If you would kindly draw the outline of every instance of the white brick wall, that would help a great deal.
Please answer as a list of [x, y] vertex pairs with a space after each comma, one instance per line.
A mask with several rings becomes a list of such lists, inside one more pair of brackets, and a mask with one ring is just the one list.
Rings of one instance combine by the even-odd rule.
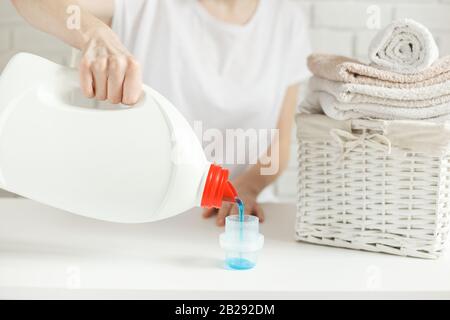
[[[442, 54], [450, 54], [450, 0], [351, 0], [296, 0], [303, 8], [308, 18], [313, 49], [317, 51], [356, 56], [361, 59], [365, 59], [368, 44], [376, 30], [370, 30], [367, 25], [368, 18], [373, 10], [379, 10], [381, 25], [384, 25], [394, 18], [411, 17], [427, 25], [436, 36]], [[33, 52], [58, 62], [65, 63], [69, 56], [70, 49], [61, 42], [30, 27], [17, 15], [9, 0], [0, 0], [0, 71], [14, 53], [21, 50]], [[293, 143], [293, 150], [288, 171], [278, 181], [276, 189], [281, 198], [292, 201], [295, 197], [296, 181], [295, 162], [295, 143]], [[0, 191], [0, 197], [10, 194]]]

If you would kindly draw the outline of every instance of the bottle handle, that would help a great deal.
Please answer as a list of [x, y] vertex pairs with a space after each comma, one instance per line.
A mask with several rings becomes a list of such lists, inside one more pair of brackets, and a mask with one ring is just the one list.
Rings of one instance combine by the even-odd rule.
[[88, 98], [83, 95], [78, 78], [77, 70], [69, 68], [65, 68], [57, 77], [54, 82], [41, 84], [38, 89], [38, 99], [45, 104], [55, 106], [69, 110], [88, 113], [99, 112], [134, 112], [144, 105], [147, 99], [148, 93], [144, 85], [141, 97], [135, 105], [112, 104], [106, 101], [100, 101], [93, 98]]

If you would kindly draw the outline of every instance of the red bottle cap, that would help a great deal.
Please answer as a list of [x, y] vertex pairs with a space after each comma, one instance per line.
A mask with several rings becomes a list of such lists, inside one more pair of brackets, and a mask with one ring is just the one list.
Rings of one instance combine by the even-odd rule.
[[219, 166], [212, 164], [210, 167], [206, 180], [201, 202], [201, 206], [205, 208], [212, 208], [210, 207], [219, 208], [222, 206], [222, 201], [234, 202], [237, 195], [236, 191], [232, 184], [228, 181], [229, 171]]

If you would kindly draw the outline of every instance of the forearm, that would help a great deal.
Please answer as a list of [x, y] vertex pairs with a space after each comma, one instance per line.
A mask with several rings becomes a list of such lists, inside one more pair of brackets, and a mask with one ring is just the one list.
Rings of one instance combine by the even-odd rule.
[[[90, 37], [90, 34], [94, 33], [98, 30], [108, 28], [107, 24], [98, 18], [82, 6], [79, 1], [75, 0], [11, 0], [20, 14], [32, 25], [38, 29], [53, 35], [72, 46], [81, 50], [84, 48]], [[66, 10], [72, 5], [77, 5], [80, 11], [80, 21], [79, 28], [69, 28], [67, 22], [70, 15]]]
[[293, 123], [293, 117], [298, 100], [298, 95], [299, 85], [293, 85], [287, 89], [283, 102], [278, 122], [276, 135], [273, 137], [272, 142], [266, 153], [259, 160], [259, 161], [236, 179], [239, 183], [247, 185], [256, 193], [260, 192], [267, 186], [275, 181], [287, 167], [289, 160], [291, 141], [291, 134]]
[[275, 139], [264, 156], [264, 160], [260, 159], [256, 164], [252, 166], [240, 176], [236, 178], [236, 181], [241, 184], [247, 185], [254, 193], [258, 194], [267, 186], [273, 183], [282, 173], [286, 168], [288, 164], [290, 151], [290, 136], [281, 136], [278, 133], [278, 139]]

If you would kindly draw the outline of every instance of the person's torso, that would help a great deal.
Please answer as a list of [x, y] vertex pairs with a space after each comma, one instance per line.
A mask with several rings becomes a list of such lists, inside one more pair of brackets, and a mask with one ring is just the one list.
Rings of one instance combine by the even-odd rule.
[[[168, 98], [181, 112], [192, 126], [201, 127], [203, 133], [210, 129], [218, 129], [222, 133], [226, 143], [226, 130], [239, 129], [260, 131], [276, 128], [278, 115], [287, 86], [283, 61], [287, 53], [282, 50], [287, 46], [281, 42], [286, 40], [279, 34], [284, 32], [282, 17], [280, 17], [278, 0], [261, 0], [256, 11], [250, 21], [242, 26], [221, 22], [209, 14], [197, 0], [171, 0], [169, 1], [145, 1], [140, 9], [139, 18], [132, 21], [133, 25], [121, 37], [125, 45], [138, 60], [142, 66], [144, 83], [152, 87]], [[223, 161], [235, 173], [242, 171], [243, 166]], [[262, 142], [259, 149], [267, 148], [267, 142]], [[248, 152], [248, 145], [246, 150], [236, 150], [236, 152]], [[209, 142], [201, 138], [204, 146]], [[227, 152], [226, 145], [223, 152]]]

